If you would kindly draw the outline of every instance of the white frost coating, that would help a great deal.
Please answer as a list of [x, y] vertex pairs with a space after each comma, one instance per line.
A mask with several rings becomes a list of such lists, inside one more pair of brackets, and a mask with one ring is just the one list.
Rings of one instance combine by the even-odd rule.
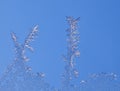
[[26, 52], [25, 48], [29, 48], [30, 50], [32, 47], [30, 48], [30, 46], [29, 46], [31, 41], [33, 41], [34, 37], [35, 37], [37, 32], [38, 32], [38, 26], [35, 26], [31, 32], [30, 32], [23, 45], [18, 43], [16, 35], [13, 33], [11, 33], [12, 38], [14, 42], [15, 46], [16, 57], [12, 64], [10, 64], [7, 68], [6, 72], [1, 76], [0, 81], [0, 91], [48, 91], [49, 87], [49, 84], [44, 81], [44, 77], [45, 75], [44, 73], [40, 73], [38, 77], [37, 72], [36, 74], [32, 73], [32, 68], [27, 66], [25, 61], [29, 60], [28, 59], [25, 55], [25, 50]]
[[[65, 56], [63, 55], [65, 63], [65, 71], [63, 75], [62, 73], [62, 86], [58, 87], [60, 88], [55, 88], [51, 86], [47, 83], [44, 79], [46, 75], [45, 74], [41, 72], [35, 73], [32, 72], [32, 68], [26, 65], [26, 61], [29, 59], [25, 56], [26, 48], [27, 48], [33, 51], [33, 49], [30, 45], [31, 41], [32, 42], [36, 35], [38, 31], [38, 26], [35, 26], [31, 32], [29, 34], [25, 40], [26, 41], [22, 44], [19, 44], [16, 35], [13, 33], [11, 33], [12, 38], [15, 45], [15, 49], [16, 55], [15, 59], [7, 68], [7, 69], [0, 78], [0, 91], [120, 91], [120, 77], [113, 73], [105, 73], [95, 74], [91, 75], [89, 79], [87, 80], [83, 80], [79, 81], [78, 78], [79, 73], [76, 69], [75, 66], [76, 62], [76, 58], [80, 56], [79, 45], [79, 32], [77, 31], [77, 27], [78, 19], [80, 18], [75, 19], [72, 17], [67, 17], [67, 20], [70, 27], [69, 28], [67, 31], [68, 35], [67, 36], [67, 44], [68, 42], [67, 51], [67, 55]], [[78, 82], [78, 84], [74, 83], [77, 82]]]
[[30, 45], [30, 41], [31, 43], [34, 39], [38, 31], [38, 26], [37, 24], [29, 34], [25, 40], [25, 42], [23, 46], [24, 46], [25, 49], [25, 47], [31, 50], [32, 52], [33, 50], [33, 49]]
[[18, 43], [16, 35], [13, 33], [11, 33], [11, 35], [15, 45], [16, 59], [16, 60], [20, 59], [20, 58], [24, 60], [25, 62], [29, 60], [29, 58], [25, 56], [25, 52], [27, 47], [30, 51], [33, 51], [33, 49], [30, 45], [31, 42], [33, 41], [37, 34], [38, 30], [38, 25], [36, 25], [28, 35], [26, 38], [24, 43], [22, 44]]
[[13, 33], [11, 33], [11, 35], [14, 42], [15, 40], [15, 43], [17, 39], [15, 34]]
[[[65, 61], [66, 65], [65, 63], [66, 67], [65, 65], [65, 71], [63, 75], [63, 89], [65, 90], [69, 90], [70, 85], [74, 83], [71, 83], [74, 78], [76, 79], [76, 77], [78, 77], [79, 72], [75, 69], [76, 59], [75, 61], [76, 57], [80, 56], [79, 45], [79, 33], [77, 28], [77, 24], [79, 20], [79, 18], [75, 19], [72, 17], [67, 17], [67, 21], [69, 25], [69, 28], [67, 30], [67, 45], [68, 43], [67, 48], [67, 54], [68, 55], [64, 56], [64, 60], [67, 60]], [[68, 79], [69, 78], [71, 79]]]

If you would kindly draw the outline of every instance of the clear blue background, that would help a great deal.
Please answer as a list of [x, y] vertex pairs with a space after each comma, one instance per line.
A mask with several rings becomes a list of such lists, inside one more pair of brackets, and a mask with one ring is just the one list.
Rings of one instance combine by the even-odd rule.
[[22, 43], [29, 32], [36, 24], [39, 25], [39, 32], [38, 36], [35, 41], [31, 44], [35, 49], [34, 53], [27, 53], [27, 54], [31, 60], [28, 64], [32, 66], [33, 72], [44, 72], [46, 75], [46, 80], [54, 86], [60, 86], [60, 81], [61, 75], [64, 71], [64, 63], [62, 59], [62, 55], [66, 53], [66, 34], [65, 30], [68, 28], [67, 23], [65, 20], [65, 16], [73, 16], [76, 18], [80, 16], [79, 28], [80, 34], [80, 49], [81, 55], [77, 62], [77, 67], [80, 73], [79, 79], [86, 79], [89, 75], [93, 73], [108, 72], [112, 72], [116, 73], [120, 75], [120, 70], [119, 72], [120, 66], [120, 0], [0, 0], [0, 55], [1, 53], [0, 60], [0, 74], [2, 74], [7, 66], [9, 64], [13, 61], [14, 57], [14, 45], [11, 39], [10, 33], [15, 32], [18, 37], [19, 41]]

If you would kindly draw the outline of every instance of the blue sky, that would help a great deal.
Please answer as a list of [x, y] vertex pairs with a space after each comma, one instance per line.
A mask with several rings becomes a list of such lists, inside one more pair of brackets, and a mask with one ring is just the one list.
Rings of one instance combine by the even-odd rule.
[[75, 18], [80, 17], [79, 27], [80, 35], [80, 49], [81, 55], [77, 62], [77, 66], [79, 69], [80, 75], [80, 79], [86, 79], [89, 74], [93, 73], [108, 72], [112, 72], [116, 73], [120, 75], [120, 70], [119, 72], [120, 66], [120, 39], [119, 35], [120, 33], [120, 0], [1, 0], [0, 3], [0, 46], [1, 44], [0, 51], [1, 55], [0, 60], [0, 74], [2, 74], [7, 65], [11, 63], [14, 58], [14, 52], [13, 50], [14, 46], [10, 34], [11, 32], [15, 32], [18, 37], [20, 42], [22, 43], [29, 32], [36, 24], [39, 25], [39, 33], [37, 38], [32, 44], [35, 50], [34, 53], [27, 53], [31, 60], [28, 64], [32, 66], [33, 72], [45, 72], [47, 81], [58, 87], [60, 83], [60, 76], [64, 70], [64, 63], [62, 59], [62, 54], [66, 54], [66, 33], [65, 31], [68, 27], [67, 23], [65, 20], [65, 16], [74, 16]]

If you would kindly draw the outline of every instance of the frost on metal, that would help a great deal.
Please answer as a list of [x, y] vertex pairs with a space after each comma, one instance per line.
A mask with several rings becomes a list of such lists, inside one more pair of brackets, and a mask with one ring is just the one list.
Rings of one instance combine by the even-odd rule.
[[38, 30], [38, 26], [35, 26], [25, 39], [24, 43], [22, 44], [21, 45], [18, 41], [18, 39], [15, 33], [11, 33], [12, 39], [14, 43], [15, 47], [15, 58], [12, 63], [8, 66], [6, 70], [2, 75], [0, 78], [0, 91], [120, 91], [120, 77], [113, 73], [106, 73], [94, 74], [90, 76], [87, 80], [82, 80], [80, 81], [78, 80], [79, 74], [78, 70], [76, 66], [78, 57], [80, 56], [79, 46], [79, 42], [80, 36], [78, 29], [78, 24], [79, 18], [75, 19], [72, 17], [66, 17], [66, 19], [69, 25], [69, 27], [66, 31], [67, 33], [67, 51], [66, 55], [63, 56], [65, 64], [65, 69], [63, 73], [62, 74], [62, 79], [60, 78], [62, 81], [61, 85], [59, 88], [55, 88], [51, 87], [50, 83], [47, 83], [44, 78], [45, 78], [45, 74], [41, 72], [35, 73], [32, 72], [32, 68], [27, 65], [26, 63], [28, 60], [28, 58], [25, 53], [26, 53], [27, 50], [25, 49], [30, 49], [28, 50], [33, 51], [33, 49], [30, 44], [33, 41], [37, 34]]
[[[28, 61], [28, 59], [25, 55], [25, 51], [27, 51], [25, 49], [27, 48], [31, 51], [33, 51], [33, 49], [30, 45], [30, 44], [34, 39], [38, 31], [38, 26], [35, 26], [33, 29], [28, 35], [25, 40], [23, 44], [21, 44], [19, 43], [15, 34], [16, 33], [11, 33], [12, 38], [15, 45], [16, 59], [16, 60], [21, 59], [25, 61]], [[21, 57], [21, 58], [20, 59], [20, 57]]]
[[79, 90], [76, 91], [120, 91], [120, 80], [118, 76], [116, 74], [112, 73], [100, 73], [98, 74], [92, 74], [89, 78], [89, 79], [84, 81], [80, 81], [80, 84], [78, 88]]
[[63, 77], [62, 85], [63, 87], [62, 88], [67, 91], [69, 91], [69, 89], [71, 85], [73, 86], [76, 84], [73, 84], [73, 80], [76, 79], [77, 79], [79, 73], [75, 67], [76, 61], [76, 57], [79, 57], [80, 56], [79, 45], [79, 36], [80, 38], [79, 32], [77, 26], [77, 24], [79, 20], [79, 18], [75, 19], [72, 17], [66, 17], [66, 19], [69, 25], [69, 28], [66, 30], [67, 34], [67, 54], [63, 56], [65, 63], [65, 72], [63, 74], [62, 79]]
[[0, 91], [48, 91], [49, 85], [49, 84], [44, 81], [44, 74], [42, 73], [32, 73], [31, 68], [32, 67], [27, 66], [26, 63], [27, 57], [25, 56], [26, 48], [30, 49], [32, 52], [33, 48], [30, 46], [30, 42], [32, 42], [38, 31], [38, 26], [35, 26], [31, 32], [29, 34], [25, 40], [26, 41], [22, 44], [19, 43], [17, 38], [15, 34], [16, 33], [11, 33], [12, 38], [15, 46], [15, 50], [16, 56], [12, 64], [10, 64], [7, 68], [7, 69], [3, 75], [1, 76], [0, 81]]

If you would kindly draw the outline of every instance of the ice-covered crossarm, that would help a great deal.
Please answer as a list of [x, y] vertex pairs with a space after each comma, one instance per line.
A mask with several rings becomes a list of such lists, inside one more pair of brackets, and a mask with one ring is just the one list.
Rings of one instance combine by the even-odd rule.
[[14, 42], [16, 42], [17, 38], [16, 36], [12, 31], [11, 35]]
[[17, 40], [17, 38], [14, 32], [12, 32], [11, 35], [13, 41], [16, 47], [17, 46], [19, 45], [19, 44]]
[[33, 41], [37, 34], [38, 30], [38, 25], [36, 25], [28, 35], [25, 40], [23, 44], [21, 44], [17, 41], [17, 37], [16, 37], [15, 33], [11, 33], [12, 38], [15, 45], [16, 58], [17, 60], [21, 60], [21, 59], [25, 61], [28, 61], [29, 60], [28, 57], [25, 56], [26, 48], [27, 48], [32, 51], [33, 51], [33, 49], [30, 45], [31, 42]]
[[34, 49], [30, 46], [30, 42], [32, 42], [36, 36], [36, 35], [38, 31], [38, 25], [36, 25], [26, 38], [24, 44], [24, 48], [27, 48], [31, 50], [32, 52], [33, 50]]

